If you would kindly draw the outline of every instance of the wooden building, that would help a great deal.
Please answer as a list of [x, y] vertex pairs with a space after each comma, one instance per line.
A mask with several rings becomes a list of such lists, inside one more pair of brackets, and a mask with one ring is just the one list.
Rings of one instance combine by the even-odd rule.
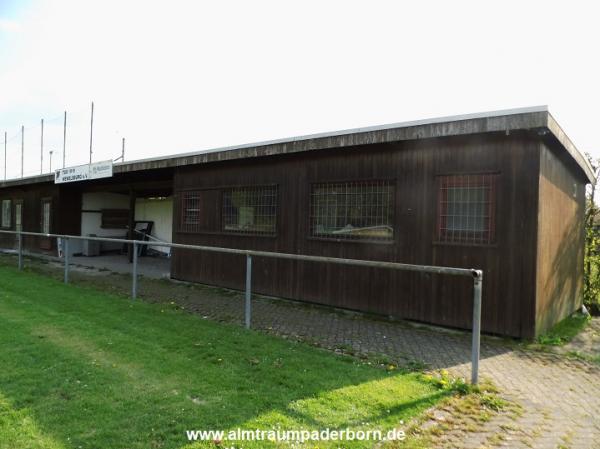
[[[99, 214], [100, 228], [124, 210], [127, 223], [139, 219], [139, 203], [161, 199], [167, 206], [153, 208], [168, 216], [170, 242], [349, 258], [482, 269], [484, 273], [482, 320], [483, 332], [529, 338], [534, 337], [580, 307], [582, 301], [585, 185], [595, 181], [591, 168], [544, 106], [373, 127], [153, 159], [115, 164], [113, 178], [55, 185], [52, 175], [8, 181], [0, 184], [3, 228], [87, 235], [88, 214]], [[444, 276], [271, 259], [255, 259], [253, 271], [253, 292], [453, 327], [471, 327], [472, 287], [470, 280]], [[176, 279], [243, 289], [245, 262], [241, 256], [175, 250], [172, 255], [171, 276]], [[28, 239], [29, 250], [54, 251], [50, 241]], [[101, 203], [95, 211], [86, 207], [94, 198]], [[104, 235], [126, 236], [127, 230]], [[3, 236], [3, 247], [15, 241]]]

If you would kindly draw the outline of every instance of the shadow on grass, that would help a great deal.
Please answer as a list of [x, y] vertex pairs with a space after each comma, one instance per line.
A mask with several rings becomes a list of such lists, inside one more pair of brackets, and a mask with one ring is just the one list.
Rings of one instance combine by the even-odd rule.
[[[164, 306], [128, 301], [91, 289], [63, 285], [56, 280], [0, 266], [1, 299], [0, 304], [0, 392], [5, 398], [5, 414], [23, 413], [25, 421], [33, 422], [47, 444], [11, 445], [12, 449], [29, 447], [176, 448], [186, 444], [185, 429], [268, 428], [277, 425], [293, 428], [380, 426], [389, 429], [433, 404], [443, 395], [430, 385], [422, 383], [415, 374], [384, 371], [361, 364], [350, 358], [232, 326], [206, 321]], [[10, 435], [10, 429], [0, 425], [0, 440]], [[244, 444], [247, 448], [269, 446], [264, 442]], [[365, 447], [358, 442], [347, 447]]]

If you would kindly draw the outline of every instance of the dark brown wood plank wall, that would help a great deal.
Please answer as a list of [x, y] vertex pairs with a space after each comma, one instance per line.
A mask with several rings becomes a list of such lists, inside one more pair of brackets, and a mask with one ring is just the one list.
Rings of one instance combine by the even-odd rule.
[[[539, 168], [539, 146], [537, 137], [524, 131], [509, 135], [491, 134], [379, 144], [336, 150], [183, 167], [175, 171], [174, 242], [363, 259], [477, 268], [484, 269], [483, 328], [485, 332], [529, 337], [534, 333], [535, 268], [537, 220], [537, 175]], [[253, 288], [256, 292], [467, 329], [471, 324], [471, 280], [431, 275], [272, 260], [256, 259], [254, 263]], [[311, 182], [320, 182], [391, 178], [395, 183], [394, 240], [390, 243], [318, 240], [309, 237], [309, 186]], [[182, 191], [262, 184], [277, 184], [279, 189], [278, 232], [276, 237], [234, 235], [221, 232], [217, 219], [212, 230], [199, 233], [179, 232], [180, 209], [178, 199]], [[463, 246], [436, 243], [437, 175], [453, 173], [483, 173], [498, 172], [497, 198], [496, 243], [488, 246]], [[241, 289], [244, 281], [244, 257], [213, 254], [199, 254], [178, 250], [173, 254], [172, 277]], [[218, 199], [212, 210], [220, 210]]]
[[[2, 189], [0, 193], [0, 202], [3, 198], [12, 200], [12, 217], [10, 230], [15, 230], [15, 201], [22, 201], [22, 223], [23, 231], [36, 232], [41, 232], [42, 216], [42, 208], [41, 204], [43, 199], [48, 199], [52, 202], [51, 225], [51, 232], [55, 232], [59, 227], [60, 214], [58, 213], [59, 197], [59, 190], [57, 186], [51, 183], [42, 183]], [[50, 240], [41, 237], [23, 236], [24, 249], [31, 251], [55, 254], [56, 245], [54, 239]], [[2, 235], [0, 238], [0, 246], [3, 248], [16, 248], [16, 238], [9, 235]]]

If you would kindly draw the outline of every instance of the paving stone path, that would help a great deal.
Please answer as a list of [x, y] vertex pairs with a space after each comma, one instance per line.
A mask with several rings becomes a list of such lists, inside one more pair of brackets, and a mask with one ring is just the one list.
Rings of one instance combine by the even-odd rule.
[[[552, 354], [524, 350], [494, 339], [485, 339], [482, 343], [480, 370], [481, 376], [492, 380], [506, 398], [519, 404], [524, 412], [511, 420], [504, 415], [498, 415], [477, 432], [453, 432], [446, 436], [447, 447], [470, 448], [496, 447], [558, 449], [600, 448], [600, 366]], [[414, 360], [424, 362], [433, 369], [446, 369], [454, 375], [470, 378], [470, 335], [398, 323], [369, 319], [360, 315], [336, 312], [322, 308], [301, 306], [292, 303], [267, 299], [253, 300], [253, 327], [268, 332], [317, 342], [328, 348], [350, 348], [357, 352], [383, 353], [397, 360]], [[237, 296], [202, 295], [186, 302], [185, 307], [192, 309], [206, 318], [231, 322], [242, 323], [241, 298]]]

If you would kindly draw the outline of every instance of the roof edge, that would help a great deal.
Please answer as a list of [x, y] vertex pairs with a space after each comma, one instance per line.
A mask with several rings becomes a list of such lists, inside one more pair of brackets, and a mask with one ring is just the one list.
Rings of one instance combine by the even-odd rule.
[[595, 184], [597, 180], [593, 168], [585, 155], [580, 152], [564, 131], [549, 111], [548, 114], [548, 119], [547, 128], [565, 149], [581, 169], [590, 183]]
[[[177, 167], [214, 162], [317, 150], [338, 148], [370, 144], [453, 136], [492, 132], [509, 132], [515, 130], [524, 130], [547, 129], [555, 138], [582, 170], [589, 182], [595, 182], [594, 172], [587, 160], [571, 141], [549, 112], [548, 106], [537, 106], [449, 116], [327, 132], [205, 150], [122, 162], [114, 165], [115, 174], [128, 172]], [[53, 181], [53, 174], [46, 174], [0, 182], [0, 187], [5, 187]]]
[[145, 158], [114, 164], [118, 166], [184, 157], [191, 157], [204, 154], [259, 147], [310, 140], [365, 133], [390, 130], [394, 129], [456, 122], [468, 120], [492, 118], [531, 113], [550, 112], [547, 105], [534, 106], [491, 111], [439, 117], [379, 125], [345, 129], [336, 131], [316, 133], [285, 138], [274, 139], [249, 143], [213, 148], [204, 150], [194, 151], [152, 158]]

